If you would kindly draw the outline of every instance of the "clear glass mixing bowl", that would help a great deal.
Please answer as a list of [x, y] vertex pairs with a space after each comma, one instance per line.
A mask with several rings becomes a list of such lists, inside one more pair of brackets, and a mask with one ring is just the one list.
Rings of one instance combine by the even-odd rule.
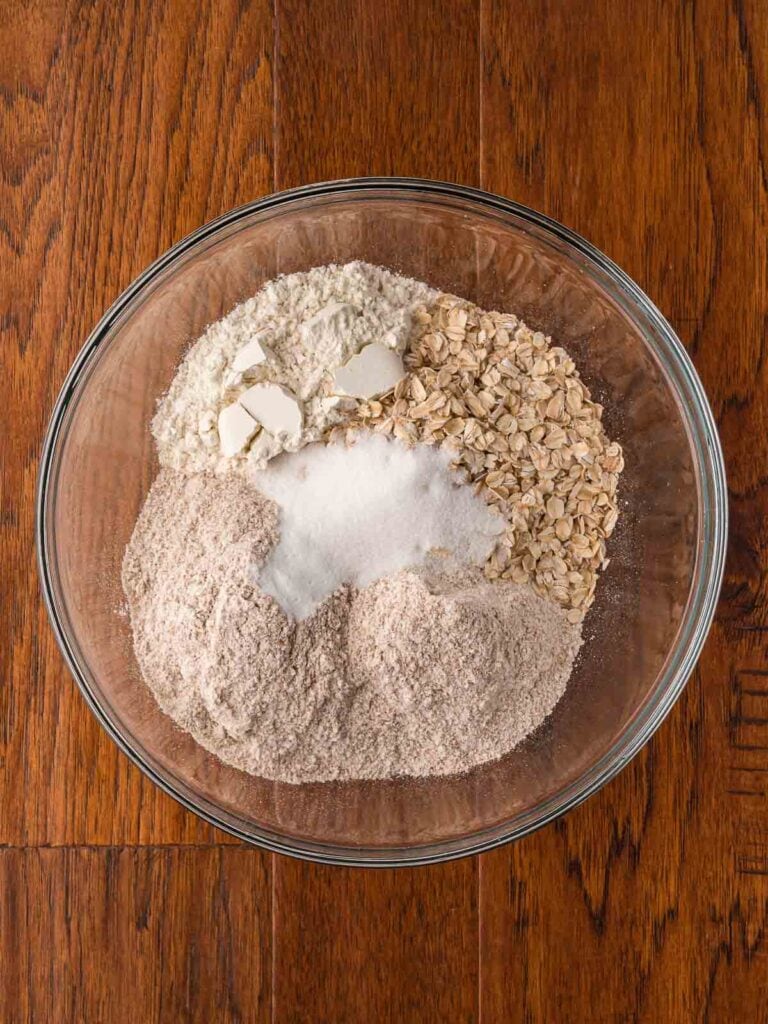
[[[58, 643], [92, 710], [114, 739], [151, 779], [197, 814], [236, 836], [274, 850], [327, 862], [400, 865], [441, 860], [486, 849], [523, 835], [566, 811], [613, 777], [651, 736], [682, 690], [708, 631], [721, 581], [726, 537], [726, 498], [722, 458], [713, 419], [696, 373], [674, 332], [642, 291], [602, 254], [554, 221], [499, 197], [454, 185], [404, 179], [359, 179], [309, 186], [256, 201], [203, 226], [156, 261], [111, 307], [85, 344], [63, 386], [45, 443], [39, 477], [37, 537], [42, 585]], [[622, 516], [609, 548], [611, 561], [586, 622], [587, 643], [565, 696], [543, 728], [507, 757], [460, 777], [292, 786], [249, 776], [219, 762], [161, 713], [138, 674], [120, 586], [121, 558], [139, 509], [158, 467], [148, 426], [156, 403], [168, 386], [186, 347], [209, 325], [275, 275], [355, 259], [381, 264], [491, 308], [515, 311], [570, 350], [591, 389], [605, 402], [607, 431], [624, 445], [627, 465], [621, 483]]]

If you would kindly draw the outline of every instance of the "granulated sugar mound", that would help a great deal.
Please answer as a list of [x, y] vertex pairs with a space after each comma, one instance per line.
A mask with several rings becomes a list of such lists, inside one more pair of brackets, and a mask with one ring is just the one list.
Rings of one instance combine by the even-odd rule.
[[564, 610], [513, 583], [485, 583], [479, 570], [460, 570], [452, 575], [404, 571], [361, 589], [341, 586], [304, 621], [295, 622], [249, 579], [250, 566], [262, 564], [277, 541], [277, 508], [241, 478], [183, 477], [163, 470], [152, 488], [126, 552], [123, 575], [139, 668], [162, 709], [222, 761], [259, 776], [292, 783], [457, 773], [505, 754], [544, 720], [562, 694], [580, 643], [579, 627], [569, 624]]
[[252, 479], [260, 491], [280, 505], [280, 541], [257, 576], [258, 585], [296, 619], [304, 619], [344, 582], [363, 587], [387, 574], [422, 563], [431, 549], [447, 549], [466, 562], [482, 565], [493, 549], [505, 523], [450, 469], [451, 453], [427, 446], [408, 448], [402, 442], [371, 433], [360, 436], [352, 447], [313, 445], [296, 454], [277, 459]]

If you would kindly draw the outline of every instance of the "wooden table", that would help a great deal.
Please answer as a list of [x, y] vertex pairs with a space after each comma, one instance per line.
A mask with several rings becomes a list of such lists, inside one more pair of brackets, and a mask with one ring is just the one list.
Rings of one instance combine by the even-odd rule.
[[[165, 0], [4, 2], [0, 2], [0, 473], [0, 665], [0, 1022], [440, 1022], [649, 1022], [762, 1022], [768, 1020], [768, 604], [765, 569], [768, 528], [767, 189], [768, 5], [762, 0], [676, 2], [620, 0]], [[240, 846], [188, 814], [144, 779], [96, 725], [63, 665], [40, 603], [33, 550], [33, 487], [43, 429], [66, 370], [99, 314], [147, 263], [192, 228], [247, 199], [309, 181], [364, 174], [400, 174], [449, 179], [499, 192], [544, 211], [587, 236], [628, 271], [667, 314], [694, 358], [718, 418], [728, 464], [732, 522], [730, 555], [722, 601], [706, 650], [681, 700], [649, 746], [602, 792], [555, 825], [493, 854], [428, 869], [371, 872], [315, 867]]]

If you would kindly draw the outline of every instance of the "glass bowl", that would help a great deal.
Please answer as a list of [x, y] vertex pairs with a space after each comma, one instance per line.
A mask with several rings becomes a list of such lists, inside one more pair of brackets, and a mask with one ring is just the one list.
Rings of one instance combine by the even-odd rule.
[[[436, 861], [489, 849], [547, 823], [595, 791], [619, 771], [650, 737], [683, 689], [710, 626], [722, 576], [726, 534], [725, 476], [716, 429], [698, 377], [674, 331], [640, 289], [599, 251], [555, 222], [510, 201], [470, 188], [410, 179], [357, 179], [307, 186], [242, 206], [194, 232], [161, 257], [124, 292], [100, 321], [74, 363], [53, 412], [39, 472], [37, 539], [43, 590], [58, 643], [93, 712], [123, 750], [163, 789], [214, 825], [265, 848], [320, 861], [373, 865], [403, 865]], [[623, 444], [627, 465], [620, 484], [622, 515], [609, 547], [610, 563], [585, 624], [586, 643], [566, 694], [542, 728], [509, 755], [460, 777], [291, 785], [249, 776], [216, 760], [160, 711], [138, 673], [120, 583], [121, 558], [138, 512], [158, 468], [148, 425], [157, 401], [167, 388], [188, 345], [211, 323], [276, 275], [354, 259], [380, 264], [490, 308], [513, 311], [569, 349], [594, 395], [604, 402], [608, 433]]]

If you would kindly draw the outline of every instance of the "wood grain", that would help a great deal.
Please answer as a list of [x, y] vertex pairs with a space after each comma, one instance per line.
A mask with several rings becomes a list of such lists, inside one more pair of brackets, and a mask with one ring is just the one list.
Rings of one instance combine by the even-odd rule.
[[275, 949], [274, 1011], [276, 1021], [306, 1024], [318, 1021], [376, 1021], [385, 1024], [477, 1021], [478, 1017], [477, 902], [477, 861], [458, 862], [429, 869], [364, 871], [322, 867], [281, 859], [275, 866]]
[[0, 675], [11, 683], [0, 688], [0, 843], [30, 844], [211, 841], [222, 838], [151, 786], [116, 749], [86, 709], [56, 649], [39, 596], [32, 541], [34, 480], [44, 427], [69, 364], [103, 310], [142, 268], [180, 237], [210, 217], [272, 188], [272, 7], [266, 0], [245, 4], [214, 1], [200, 4], [141, 2], [122, 4], [4, 4], [0, 22], [0, 323], [4, 397], [0, 417], [3, 450], [0, 522], [0, 619], [8, 625], [8, 642], [0, 644]]
[[109, 1022], [124, 1024], [139, 1022], [268, 1022], [271, 1018], [271, 907], [263, 856], [256, 851], [221, 848], [103, 848], [0, 850], [0, 966], [0, 1019], [4, 1022]]
[[[766, 869], [768, 736], [763, 730], [766, 656], [765, 529], [768, 389], [764, 368], [766, 289], [765, 95], [768, 19], [764, 5], [606, 3], [522, 5], [513, 21], [506, 3], [484, 5], [483, 184], [551, 214], [592, 239], [629, 271], [671, 319], [696, 361], [720, 423], [729, 473], [732, 521], [731, 552], [717, 623], [685, 695], [651, 744], [615, 782], [555, 826], [481, 861], [481, 1015], [488, 1021], [754, 1021], [768, 1019], [768, 873]], [[746, 727], [759, 733], [747, 750]], [[532, 40], [532, 47], [514, 48], [519, 37]]]
[[275, 169], [279, 189], [309, 182], [362, 175], [408, 175], [478, 184], [479, 160], [479, 0], [453, 0], [448, 7], [439, 0], [394, 0], [378, 4], [363, 0], [277, 0], [279, 32], [277, 42]]
[[[445, 6], [435, 0], [403, 0], [377, 5], [358, 0], [321, 0], [310, 5], [292, 0], [278, 0], [275, 166], [277, 187], [364, 174], [402, 174], [479, 183], [479, 4], [465, 1], [451, 4], [451, 33], [435, 30], [445, 16]], [[298, 865], [278, 857], [274, 863], [276, 975], [274, 997], [276, 1020], [306, 1024], [322, 1021], [367, 1022], [477, 1021], [477, 868], [470, 860], [434, 870], [412, 869], [369, 873]]]
[[[328, 1021], [747, 1024], [768, 1020], [768, 521], [767, 200], [768, 8], [758, 0], [699, 0], [694, 4], [623, 0], [422, 0], [275, 0], [129, 0], [125, 4], [0, 1], [0, 702], [0, 1021]], [[718, 418], [730, 477], [731, 541], [724, 593], [705, 653], [680, 702], [650, 745], [610, 786], [557, 824], [494, 854], [437, 868], [368, 872], [314, 867], [234, 847], [148, 784], [99, 730], [63, 667], [39, 600], [32, 545], [34, 476], [44, 426], [67, 367], [102, 310], [151, 259], [192, 228], [237, 203], [280, 187], [357, 174], [408, 174], [482, 185], [547, 212], [590, 238], [629, 271], [669, 317], [694, 357]]]

